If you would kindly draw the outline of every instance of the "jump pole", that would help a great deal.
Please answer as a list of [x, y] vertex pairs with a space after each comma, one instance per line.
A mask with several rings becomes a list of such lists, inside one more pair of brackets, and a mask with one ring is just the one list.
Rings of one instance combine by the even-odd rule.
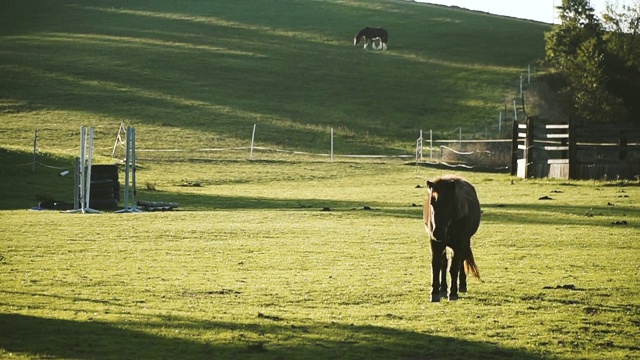
[[[77, 194], [74, 200], [74, 210], [67, 211], [73, 213], [99, 213], [101, 212], [90, 208], [90, 194], [91, 172], [93, 152], [94, 127], [91, 127], [88, 133], [86, 127], [82, 125], [80, 133], [80, 158], [76, 158], [76, 180], [73, 181], [76, 188], [73, 195]], [[87, 145], [89, 148], [88, 155], [87, 152]], [[87, 138], [89, 138], [89, 142], [87, 143]]]
[[131, 145], [131, 151], [132, 169], [131, 167], [132, 175], [132, 209], [137, 212], [141, 212], [137, 208], [136, 197], [137, 193], [136, 182], [137, 177], [136, 173], [137, 169], [136, 162], [137, 157], [136, 152], [136, 131], [133, 126], [131, 129], [132, 134]]
[[[143, 212], [137, 208], [135, 197], [136, 193], [135, 187], [136, 185], [136, 171], [135, 128], [131, 127], [127, 127], [126, 132], [125, 178], [124, 209], [115, 212], [118, 213], [124, 213]], [[131, 195], [131, 206], [129, 206], [130, 202], [129, 203], [130, 193]]]

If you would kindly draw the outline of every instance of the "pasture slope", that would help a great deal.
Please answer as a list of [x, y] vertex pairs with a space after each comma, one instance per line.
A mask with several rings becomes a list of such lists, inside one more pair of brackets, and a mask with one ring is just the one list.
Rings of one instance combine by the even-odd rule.
[[[496, 174], [460, 173], [477, 187], [484, 218], [473, 247], [484, 281], [470, 283], [470, 292], [456, 302], [429, 303], [429, 249], [421, 221], [424, 181], [443, 172], [403, 165], [402, 161], [338, 158], [332, 163], [324, 156], [259, 151], [252, 162], [246, 149], [253, 124], [257, 124], [259, 146], [326, 154], [329, 128], [335, 128], [337, 154], [410, 154], [418, 129], [449, 129], [497, 114], [523, 67], [543, 54], [542, 34], [547, 25], [401, 1], [226, 1], [12, 0], [0, 2], [0, 317], [0, 358], [148, 359], [169, 358], [200, 359], [508, 359], [639, 358], [640, 289], [637, 283], [640, 221], [639, 182], [522, 180]], [[77, 156], [80, 125], [96, 127], [96, 163], [108, 163], [120, 122], [138, 129], [138, 198], [180, 203], [174, 212], [85, 215], [28, 210], [40, 198], [71, 199], [73, 179], [58, 176]], [[389, 52], [367, 52], [352, 46], [352, 34], [366, 24], [386, 26], [390, 32]], [[34, 130], [38, 130], [39, 165], [31, 171]], [[200, 151], [204, 148], [238, 149], [242, 150]]]

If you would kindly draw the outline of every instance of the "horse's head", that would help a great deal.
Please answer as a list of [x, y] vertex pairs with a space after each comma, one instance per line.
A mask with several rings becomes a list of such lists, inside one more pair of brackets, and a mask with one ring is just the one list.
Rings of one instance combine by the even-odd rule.
[[427, 181], [428, 192], [424, 211], [425, 227], [432, 240], [442, 242], [448, 241], [448, 230], [451, 223], [457, 216], [458, 208], [456, 192], [457, 183], [452, 179], [444, 178], [440, 178], [433, 181]]
[[369, 27], [367, 26], [358, 32], [354, 37], [354, 46], [358, 45], [362, 39], [362, 38], [366, 36], [369, 30]]

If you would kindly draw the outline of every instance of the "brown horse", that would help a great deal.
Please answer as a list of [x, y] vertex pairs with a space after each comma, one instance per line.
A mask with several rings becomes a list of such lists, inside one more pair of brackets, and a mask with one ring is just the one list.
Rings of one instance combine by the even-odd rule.
[[[423, 213], [425, 228], [430, 237], [432, 260], [432, 279], [431, 302], [439, 302], [443, 292], [448, 295], [448, 300], [458, 300], [458, 290], [466, 291], [466, 272], [480, 279], [478, 268], [475, 262], [471, 248], [471, 238], [476, 232], [479, 226], [481, 214], [479, 202], [474, 187], [460, 176], [447, 175], [438, 178], [433, 181], [427, 181], [428, 193], [425, 202]], [[446, 273], [448, 269], [452, 282], [447, 290]]]

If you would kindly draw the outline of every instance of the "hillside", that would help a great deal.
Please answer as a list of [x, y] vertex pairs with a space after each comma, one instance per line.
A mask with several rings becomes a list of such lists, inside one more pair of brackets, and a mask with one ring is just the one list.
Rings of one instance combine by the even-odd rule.
[[[316, 1], [296, 0], [234, 1], [133, 1], [30, 0], [2, 2], [0, 16], [0, 143], [11, 148], [30, 149], [35, 128], [52, 153], [75, 146], [80, 125], [96, 126], [98, 145], [108, 149], [121, 122], [138, 127], [138, 148], [184, 148], [246, 146], [254, 123], [259, 129], [257, 140], [263, 146], [308, 151], [325, 151], [329, 128], [335, 127], [344, 153], [407, 153], [420, 129], [448, 132], [461, 125], [495, 118], [517, 87], [520, 71], [543, 55], [543, 34], [548, 25], [405, 1]], [[390, 35], [389, 52], [366, 51], [352, 44], [353, 35], [366, 24], [387, 27]]]

